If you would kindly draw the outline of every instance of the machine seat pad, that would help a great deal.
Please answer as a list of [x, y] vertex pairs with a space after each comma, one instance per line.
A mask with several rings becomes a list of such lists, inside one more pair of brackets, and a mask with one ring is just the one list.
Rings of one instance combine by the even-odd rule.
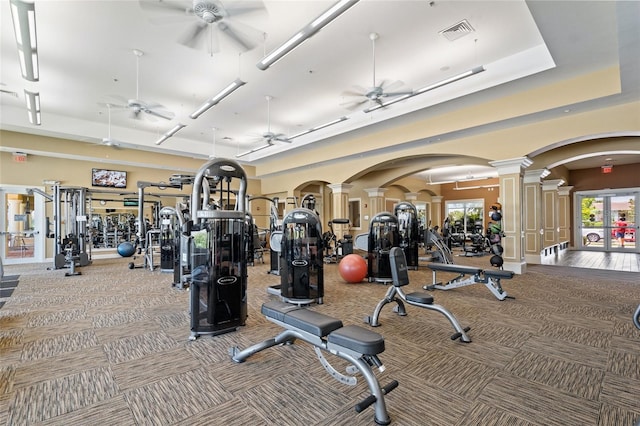
[[469, 266], [449, 264], [435, 263], [431, 263], [427, 265], [431, 269], [435, 271], [451, 272], [458, 273], [473, 275], [478, 275], [484, 271], [480, 268]]
[[407, 301], [416, 303], [427, 304], [433, 304], [434, 298], [427, 293], [421, 292], [411, 292], [413, 293], [406, 294], [406, 297]]
[[335, 330], [343, 327], [342, 321], [332, 317], [310, 310], [278, 301], [264, 303], [261, 310], [264, 315], [275, 319], [286, 324], [319, 337], [323, 337]]
[[344, 347], [365, 355], [375, 355], [381, 353], [385, 350], [384, 337], [378, 333], [368, 330], [356, 325], [348, 325], [332, 332], [328, 336], [328, 342], [337, 346]]
[[484, 271], [484, 275], [488, 277], [502, 279], [509, 279], [513, 278], [514, 274], [514, 272], [513, 271], [503, 270], [497, 270], [489, 269], [491, 270], [486, 270]]

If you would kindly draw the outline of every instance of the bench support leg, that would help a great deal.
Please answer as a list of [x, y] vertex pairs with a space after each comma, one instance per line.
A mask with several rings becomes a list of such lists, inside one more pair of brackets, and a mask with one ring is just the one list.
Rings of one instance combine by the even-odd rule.
[[449, 321], [457, 333], [451, 336], [452, 341], [460, 338], [461, 342], [468, 343], [472, 341], [466, 333], [471, 328], [462, 328], [458, 321], [452, 313], [441, 305], [433, 304], [425, 304], [406, 301], [411, 305], [420, 307], [436, 311], [442, 313]]
[[280, 344], [289, 343], [293, 343], [298, 336], [293, 331], [287, 330], [281, 333], [274, 338], [265, 340], [265, 341], [257, 343], [240, 351], [239, 348], [235, 347], [229, 349], [229, 354], [234, 362], [241, 363], [251, 356], [261, 351]]
[[496, 298], [501, 301], [509, 297], [506, 292], [502, 289], [499, 278], [494, 280], [491, 278], [487, 278], [487, 283], [485, 284], [487, 287]]
[[380, 326], [379, 320], [379, 316], [382, 309], [386, 304], [394, 302], [398, 305], [394, 310], [401, 316], [406, 316], [406, 310], [404, 304], [402, 300], [396, 296], [397, 290], [395, 286], [391, 286], [387, 292], [384, 298], [377, 305], [372, 316], [365, 317], [365, 323], [369, 324], [370, 326], [375, 327]]

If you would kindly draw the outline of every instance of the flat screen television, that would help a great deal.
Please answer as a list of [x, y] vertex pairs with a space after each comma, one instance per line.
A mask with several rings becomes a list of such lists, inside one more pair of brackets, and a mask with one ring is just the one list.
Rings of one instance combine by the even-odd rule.
[[127, 184], [127, 171], [118, 171], [102, 169], [97, 169], [93, 168], [92, 171], [92, 186], [101, 187], [122, 188], [126, 188]]

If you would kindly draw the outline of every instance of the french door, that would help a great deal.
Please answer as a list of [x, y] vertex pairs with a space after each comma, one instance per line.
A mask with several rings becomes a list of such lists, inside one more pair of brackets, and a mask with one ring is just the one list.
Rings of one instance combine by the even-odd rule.
[[638, 219], [640, 215], [638, 201], [640, 197], [640, 189], [621, 189], [618, 190], [576, 192], [574, 200], [576, 231], [574, 237], [576, 242], [575, 246], [585, 250], [631, 252], [639, 252], [636, 235], [639, 228]]
[[0, 217], [0, 256], [4, 265], [21, 263], [44, 262], [44, 202], [43, 197], [30, 194], [26, 187], [0, 186], [0, 209], [2, 213]]

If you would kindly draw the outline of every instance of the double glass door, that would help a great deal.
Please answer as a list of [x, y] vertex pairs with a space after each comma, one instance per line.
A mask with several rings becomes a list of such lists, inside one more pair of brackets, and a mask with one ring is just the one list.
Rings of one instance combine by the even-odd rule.
[[36, 196], [25, 188], [17, 187], [0, 187], [0, 207], [3, 213], [0, 217], [0, 256], [4, 264], [43, 262], [44, 250], [42, 224], [43, 218], [44, 202], [40, 196]]
[[640, 197], [640, 191], [634, 190], [615, 190], [617, 191], [598, 192], [592, 191], [580, 192], [576, 194], [576, 218], [575, 222], [578, 226], [576, 238], [577, 245], [582, 249], [604, 251], [624, 251], [639, 252], [636, 237], [638, 227], [639, 207], [637, 202]]

